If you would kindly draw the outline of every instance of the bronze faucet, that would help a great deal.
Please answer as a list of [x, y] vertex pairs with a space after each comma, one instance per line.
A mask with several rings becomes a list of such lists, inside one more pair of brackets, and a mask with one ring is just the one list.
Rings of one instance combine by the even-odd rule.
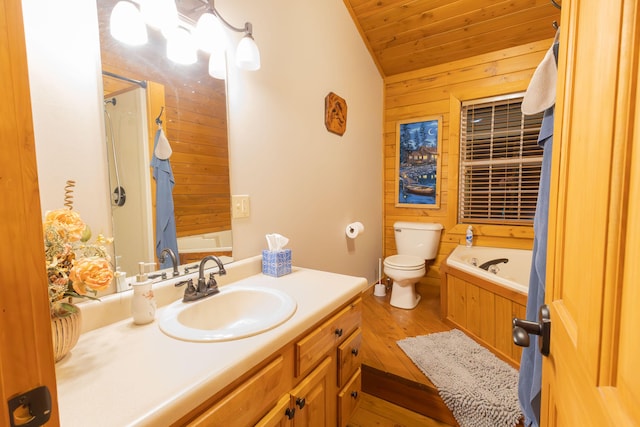
[[165, 254], [169, 254], [170, 258], [171, 257], [173, 269], [173, 276], [175, 277], [179, 275], [177, 258], [174, 252], [171, 248], [164, 248], [161, 253], [158, 259], [159, 260], [161, 264], [165, 262]]
[[219, 258], [212, 255], [210, 255], [203, 258], [200, 263], [197, 287], [193, 285], [193, 280], [191, 279], [177, 283], [175, 286], [181, 286], [185, 284], [188, 285], [184, 292], [183, 302], [195, 301], [219, 293], [217, 283], [214, 277], [214, 272], [210, 273], [208, 282], [204, 276], [204, 267], [207, 261], [211, 260], [217, 263], [219, 276], [226, 275], [226, 271], [223, 264]]

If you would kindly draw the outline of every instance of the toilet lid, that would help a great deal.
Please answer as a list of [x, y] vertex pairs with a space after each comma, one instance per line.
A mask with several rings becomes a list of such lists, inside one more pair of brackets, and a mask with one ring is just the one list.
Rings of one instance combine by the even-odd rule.
[[408, 255], [395, 255], [385, 258], [384, 262], [385, 266], [400, 270], [414, 270], [425, 267], [425, 260], [420, 258], [416, 256]]

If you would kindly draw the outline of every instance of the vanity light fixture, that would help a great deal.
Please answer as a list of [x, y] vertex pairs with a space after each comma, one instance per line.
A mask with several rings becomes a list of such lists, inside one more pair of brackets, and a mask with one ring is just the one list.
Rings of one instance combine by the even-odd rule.
[[137, 46], [142, 45], [147, 43], [148, 39], [147, 29], [144, 21], [139, 11], [133, 3], [126, 1], [119, 1], [115, 6], [110, 17], [110, 33], [114, 38], [130, 45]]
[[[197, 61], [196, 48], [210, 55], [208, 67], [210, 76], [220, 79], [226, 79], [226, 52], [230, 42], [224, 29], [244, 34], [237, 46], [235, 57], [237, 67], [244, 70], [253, 71], [260, 69], [261, 64], [259, 51], [252, 34], [252, 24], [247, 22], [241, 27], [235, 27], [222, 17], [219, 11], [215, 8], [214, 0], [201, 0], [206, 6], [206, 10], [195, 23], [188, 18], [178, 14], [174, 0], [122, 0], [117, 3], [112, 12], [110, 22], [112, 36], [125, 43], [133, 45], [140, 45], [147, 42], [147, 31], [144, 23], [153, 28], [160, 30], [167, 40], [167, 55], [172, 61], [187, 65]], [[134, 3], [139, 3], [139, 8]]]
[[147, 25], [157, 30], [160, 30], [166, 39], [170, 38], [174, 29], [180, 25], [177, 8], [174, 0], [139, 0], [140, 12]]
[[245, 22], [244, 26], [239, 28], [235, 27], [225, 20], [216, 9], [214, 4], [214, 0], [208, 0], [209, 3], [208, 12], [218, 19], [227, 29], [244, 34], [236, 49], [236, 65], [241, 69], [252, 71], [260, 69], [261, 63], [259, 50], [252, 34], [252, 24], [249, 22]]
[[186, 29], [182, 27], [176, 27], [168, 31], [166, 48], [167, 57], [174, 62], [183, 65], [190, 65], [197, 62], [197, 52], [193, 42], [192, 34]]

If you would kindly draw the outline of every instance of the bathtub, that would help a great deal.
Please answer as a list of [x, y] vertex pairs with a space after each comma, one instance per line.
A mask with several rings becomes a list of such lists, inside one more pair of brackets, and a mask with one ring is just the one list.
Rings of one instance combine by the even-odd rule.
[[[528, 250], [513, 249], [489, 247], [473, 247], [469, 248], [462, 245], [458, 245], [446, 260], [447, 265], [463, 271], [480, 278], [500, 285], [526, 295], [528, 294], [528, 287], [531, 264], [532, 251]], [[500, 259], [501, 257], [510, 260], [506, 263], [501, 263], [495, 264], [498, 270], [496, 274], [479, 268], [479, 266], [490, 260]]]
[[233, 261], [232, 252], [232, 234], [231, 229], [219, 232], [209, 233], [177, 238], [179, 256], [180, 264], [186, 264], [194, 262], [199, 262], [204, 256], [211, 255], [215, 255], [219, 257], [224, 264], [226, 264]]
[[232, 251], [232, 238], [231, 229], [219, 232], [202, 234], [177, 238], [178, 250], [180, 253], [221, 252]]
[[[486, 347], [499, 357], [515, 367], [519, 367], [521, 348], [512, 343], [512, 321], [513, 317], [526, 318], [526, 304], [532, 252], [528, 250], [510, 249], [490, 247], [476, 247], [468, 248], [459, 244], [440, 266], [441, 280], [441, 316], [446, 323], [463, 331]], [[492, 273], [478, 267], [484, 263], [505, 257], [509, 262], [496, 264], [498, 272]]]

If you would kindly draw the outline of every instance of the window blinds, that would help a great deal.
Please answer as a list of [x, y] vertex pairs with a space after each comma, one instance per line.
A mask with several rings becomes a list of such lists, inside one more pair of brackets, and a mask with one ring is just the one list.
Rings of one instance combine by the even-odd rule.
[[531, 223], [535, 213], [543, 151], [537, 144], [543, 113], [525, 117], [521, 112], [522, 94], [507, 97], [479, 100], [463, 103], [461, 114], [460, 166], [458, 222], [474, 223], [519, 224]]

